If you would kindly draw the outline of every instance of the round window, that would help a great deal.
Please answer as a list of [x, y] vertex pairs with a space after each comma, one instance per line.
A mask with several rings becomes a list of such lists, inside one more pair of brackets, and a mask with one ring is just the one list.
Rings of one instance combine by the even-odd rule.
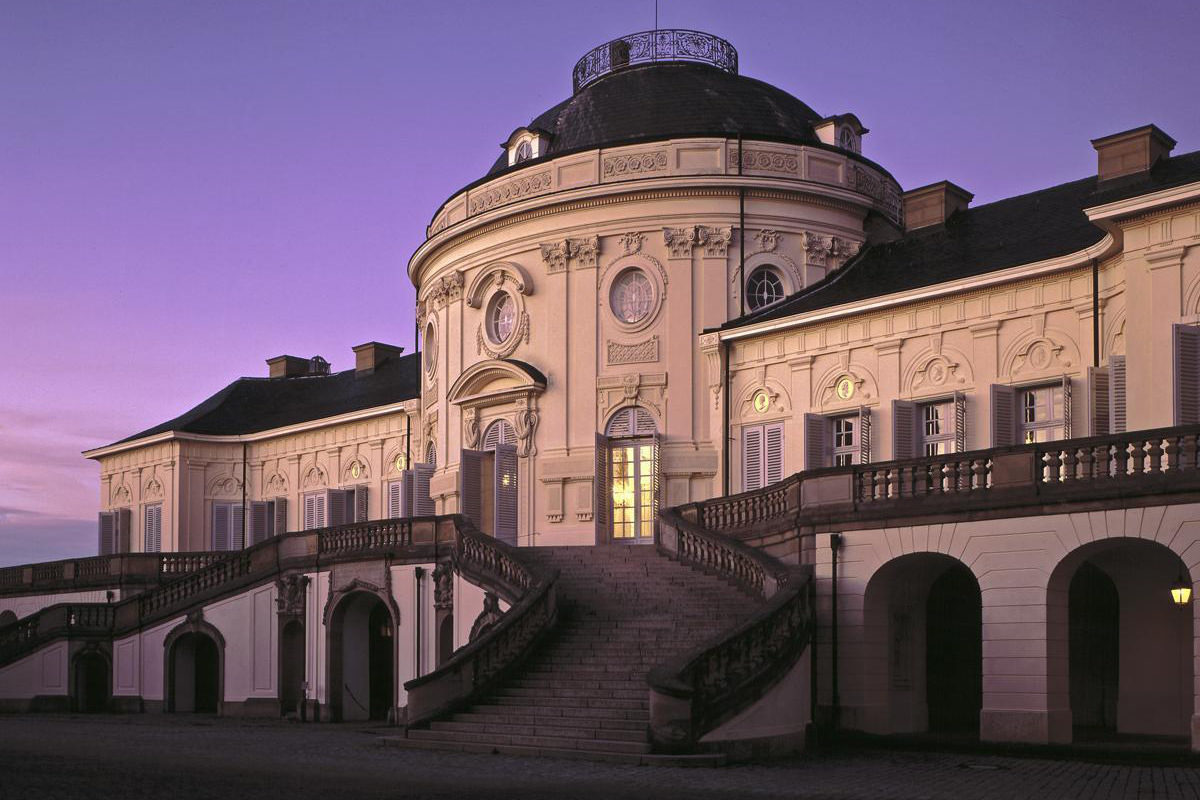
[[514, 299], [504, 291], [496, 293], [489, 303], [487, 314], [487, 327], [489, 336], [495, 344], [501, 344], [508, 340], [513, 332], [516, 320], [516, 309]]
[[654, 290], [650, 280], [641, 269], [633, 268], [627, 270], [617, 277], [612, 286], [610, 300], [612, 310], [617, 319], [628, 324], [638, 323], [646, 318], [654, 307]]
[[747, 301], [751, 310], [756, 310], [772, 304], [782, 299], [784, 295], [784, 288], [780, 278], [773, 268], [767, 267], [760, 267], [751, 274], [747, 283]]
[[436, 365], [436, 360], [437, 356], [436, 351], [437, 344], [436, 335], [436, 330], [432, 322], [426, 324], [424, 339], [424, 354], [423, 356], [424, 366], [427, 372], [433, 372]]

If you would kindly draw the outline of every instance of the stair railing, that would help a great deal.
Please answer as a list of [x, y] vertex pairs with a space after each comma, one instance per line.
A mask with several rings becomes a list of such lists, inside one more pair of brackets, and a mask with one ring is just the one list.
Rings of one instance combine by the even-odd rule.
[[557, 571], [547, 571], [528, 563], [520, 557], [519, 550], [480, 532], [464, 517], [456, 517], [455, 540], [451, 563], [455, 572], [486, 591], [494, 592], [511, 607], [490, 627], [475, 640], [454, 652], [451, 657], [434, 671], [405, 683], [408, 702], [406, 724], [410, 727], [420, 726], [469, 704], [485, 694], [516, 667], [553, 628], [558, 620], [556, 593]]
[[12, 624], [0, 628], [0, 664], [8, 663], [52, 640], [65, 636], [72, 638], [107, 638], [111, 635], [115, 620], [114, 606], [102, 604], [80, 604], [68, 603], [46, 607]]
[[815, 632], [815, 593], [811, 567], [783, 563], [732, 538], [707, 530], [671, 508], [661, 513], [655, 544], [664, 555], [734, 582], [745, 591], [767, 601], [755, 614], [731, 630], [724, 631], [691, 651], [652, 669], [647, 676], [650, 693], [650, 739], [657, 750], [679, 752], [694, 750], [701, 737], [755, 702], [796, 664]]

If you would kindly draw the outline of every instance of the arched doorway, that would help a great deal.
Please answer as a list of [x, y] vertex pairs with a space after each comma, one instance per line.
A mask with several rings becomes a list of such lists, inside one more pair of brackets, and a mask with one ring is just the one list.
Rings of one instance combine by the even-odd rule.
[[437, 636], [437, 663], [439, 667], [451, 658], [454, 650], [454, 618], [452, 613], [447, 613], [442, 618], [439, 624]]
[[939, 553], [914, 553], [891, 560], [878, 569], [868, 583], [864, 598], [864, 705], [860, 726], [874, 733], [947, 732], [977, 735], [982, 697], [982, 606], [979, 585], [971, 570], [956, 559]]
[[179, 713], [218, 713], [220, 708], [221, 690], [221, 648], [214, 637], [203, 631], [188, 631], [180, 634], [168, 642], [168, 710]]
[[1060, 688], [1050, 696], [1051, 709], [1070, 709], [1071, 737], [1077, 740], [1119, 735], [1189, 737], [1194, 704], [1193, 602], [1177, 607], [1170, 592], [1180, 579], [1190, 586], [1192, 579], [1181, 558], [1168, 547], [1148, 539], [1117, 537], [1089, 543], [1071, 552], [1055, 568], [1048, 583], [1047, 632], [1049, 685]]
[[293, 715], [303, 716], [301, 705], [304, 700], [305, 662], [306, 657], [304, 624], [298, 620], [292, 619], [283, 624], [280, 634], [280, 711], [283, 716]]
[[111, 676], [109, 662], [103, 653], [97, 650], [87, 650], [79, 654], [74, 660], [74, 688], [73, 707], [75, 711], [83, 713], [99, 713], [107, 710], [111, 692]]
[[652, 543], [656, 529], [659, 501], [660, 449], [656, 423], [648, 411], [640, 407], [633, 406], [619, 409], [608, 421], [605, 436], [597, 438], [598, 461], [604, 464], [603, 475], [597, 475], [598, 496], [596, 502], [607, 529], [600, 535], [615, 543]]
[[367, 591], [356, 591], [345, 596], [332, 612], [329, 629], [329, 651], [330, 663], [329, 706], [334, 721], [389, 720], [394, 709], [395, 687], [395, 623], [389, 606], [376, 595]]

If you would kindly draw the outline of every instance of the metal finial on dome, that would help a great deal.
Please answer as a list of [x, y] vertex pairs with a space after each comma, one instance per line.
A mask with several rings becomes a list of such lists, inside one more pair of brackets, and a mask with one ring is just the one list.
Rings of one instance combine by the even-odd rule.
[[575, 65], [573, 71], [573, 90], [576, 92], [605, 75], [628, 66], [647, 63], [679, 61], [705, 63], [735, 75], [739, 72], [737, 50], [725, 39], [703, 32], [681, 29], [661, 29], [630, 34], [607, 42], [586, 53]]

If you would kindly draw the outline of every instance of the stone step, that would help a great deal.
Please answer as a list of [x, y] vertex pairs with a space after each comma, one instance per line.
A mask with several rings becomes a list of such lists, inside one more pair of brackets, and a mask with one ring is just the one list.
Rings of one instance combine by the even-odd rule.
[[726, 764], [726, 757], [722, 754], [679, 755], [637, 754], [606, 752], [590, 750], [546, 748], [491, 744], [482, 744], [424, 740], [395, 736], [378, 737], [379, 745], [393, 748], [506, 755], [518, 757], [540, 757], [645, 766], [684, 767], [717, 767]]
[[547, 697], [530, 694], [524, 695], [517, 695], [498, 693], [488, 699], [488, 703], [511, 706], [553, 706], [575, 708], [636, 710], [647, 711], [649, 707], [648, 691], [645, 691], [640, 699], [608, 697], [569, 697], [555, 696]]
[[584, 749], [591, 751], [634, 754], [650, 753], [650, 744], [645, 741], [636, 742], [598, 739], [584, 740], [568, 737], [511, 735], [491, 733], [468, 733], [457, 731], [410, 729], [407, 733], [408, 738], [417, 740], [499, 745], [512, 745], [525, 747], [575, 750]]
[[546, 737], [553, 738], [610, 741], [647, 742], [647, 733], [644, 727], [640, 730], [618, 729], [594, 727], [582, 724], [570, 725], [547, 725], [544, 720], [535, 724], [517, 724], [499, 721], [483, 722], [455, 720], [431, 723], [430, 729], [436, 731], [446, 731], [470, 734], [492, 734], [498, 736]]
[[[534, 726], [553, 726], [576, 727], [582, 725], [590, 726], [594, 729], [602, 729], [639, 732], [645, 735], [648, 723], [648, 717], [632, 719], [588, 716], [554, 716], [544, 713], [537, 714], [533, 713], [519, 714], [512, 713], [512, 707], [481, 706], [474, 706], [472, 711], [455, 714], [450, 721], [475, 723], [489, 725]], [[497, 709], [494, 713], [489, 709]]]
[[571, 705], [548, 705], [498, 704], [489, 702], [471, 706], [471, 711], [462, 713], [486, 715], [511, 715], [515, 717], [523, 717], [583, 718], [595, 721], [602, 727], [611, 727], [604, 723], [612, 722], [648, 724], [648, 714], [645, 709], [637, 708], [602, 707]]

